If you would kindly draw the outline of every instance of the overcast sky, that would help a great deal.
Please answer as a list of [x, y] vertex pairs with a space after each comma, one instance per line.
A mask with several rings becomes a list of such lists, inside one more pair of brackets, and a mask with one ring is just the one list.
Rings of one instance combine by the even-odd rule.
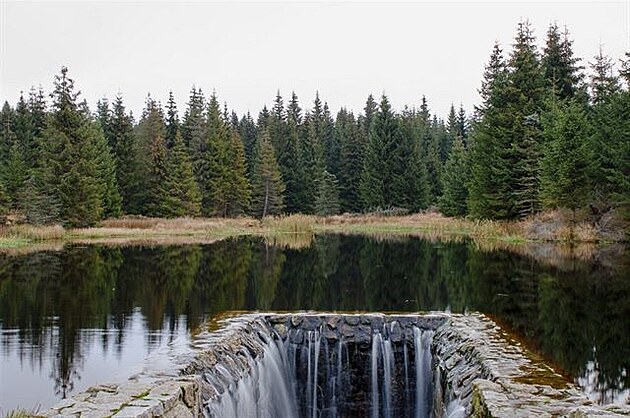
[[479, 100], [477, 90], [494, 41], [498, 40], [509, 53], [518, 21], [530, 19], [541, 46], [550, 22], [566, 25], [572, 34], [576, 55], [590, 62], [601, 44], [605, 53], [618, 60], [630, 47], [630, 0], [615, 2], [390, 2], [241, 2], [237, 3], [195, 2], [37, 2], [0, 0], [0, 99], [15, 103], [21, 91], [40, 84], [50, 92], [54, 75], [65, 65], [92, 107], [99, 97], [112, 98], [120, 92], [129, 108], [138, 114], [148, 93], [165, 103], [169, 90], [173, 91], [182, 114], [192, 84], [208, 93], [215, 89], [220, 99], [240, 114], [249, 110], [256, 115], [263, 105], [272, 103], [278, 88], [287, 101], [292, 91], [296, 92], [303, 107], [310, 107], [317, 89], [335, 113], [342, 105], [359, 112], [363, 107], [368, 93], [387, 93], [396, 108], [418, 104], [423, 94], [427, 96], [432, 112], [445, 116], [451, 103], [463, 103], [468, 111]]

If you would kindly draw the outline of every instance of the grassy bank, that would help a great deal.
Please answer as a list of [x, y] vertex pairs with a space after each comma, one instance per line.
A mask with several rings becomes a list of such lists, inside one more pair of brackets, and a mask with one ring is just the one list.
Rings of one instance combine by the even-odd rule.
[[616, 242], [624, 239], [623, 226], [611, 221], [606, 232], [580, 219], [574, 224], [568, 220], [567, 215], [557, 211], [543, 214], [519, 222], [479, 221], [445, 217], [438, 214], [419, 214], [403, 216], [351, 215], [324, 217], [301, 215], [267, 218], [261, 221], [253, 218], [224, 219], [220, 218], [184, 218], [170, 219], [131, 217], [107, 220], [92, 228], [66, 229], [60, 226], [41, 226], [19, 225], [0, 229], [0, 249], [16, 249], [43, 243], [64, 243], [68, 242], [113, 244], [136, 243], [174, 244], [192, 242], [202, 243], [230, 237], [249, 235], [265, 236], [275, 240], [295, 240], [291, 236], [326, 232], [375, 235], [412, 235], [440, 239], [472, 238], [479, 241], [498, 242], [514, 244], [533, 242], [568, 242], [583, 243]]

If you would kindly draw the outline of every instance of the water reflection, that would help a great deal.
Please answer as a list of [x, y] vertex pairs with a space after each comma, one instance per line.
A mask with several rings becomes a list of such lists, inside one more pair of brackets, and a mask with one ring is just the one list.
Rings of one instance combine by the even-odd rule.
[[521, 254], [511, 251], [481, 249], [469, 242], [440, 243], [414, 238], [379, 239], [326, 235], [311, 241], [299, 240], [300, 244], [256, 238], [234, 239], [208, 245], [152, 247], [122, 247], [74, 246], [61, 251], [0, 258], [0, 413], [16, 407], [48, 406], [71, 393], [90, 385], [128, 375], [131, 368], [152, 351], [174, 339], [193, 331], [206, 319], [226, 310], [366, 310], [370, 311], [479, 310], [494, 317], [579, 383], [597, 402], [626, 402], [630, 393], [630, 264], [628, 251], [583, 261], [566, 255], [553, 257], [549, 251]]

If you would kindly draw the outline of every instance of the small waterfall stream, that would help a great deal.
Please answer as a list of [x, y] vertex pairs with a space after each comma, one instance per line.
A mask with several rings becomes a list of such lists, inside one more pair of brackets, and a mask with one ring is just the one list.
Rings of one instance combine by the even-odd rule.
[[[419, 418], [430, 417], [432, 396], [431, 343], [434, 331], [420, 329], [414, 325], [406, 332], [400, 333], [400, 324], [392, 322], [370, 331], [365, 341], [346, 341], [343, 336], [326, 334], [321, 327], [313, 330], [291, 329], [283, 338], [277, 333], [264, 336], [262, 353], [255, 358], [246, 353], [250, 373], [229, 384], [227, 377], [222, 379], [220, 367], [216, 367], [216, 378], [225, 381], [223, 393], [214, 401], [206, 404], [206, 412], [213, 417], [244, 417], [249, 418], [278, 417], [293, 417], [316, 418], [365, 416], [391, 418], [398, 417]], [[398, 326], [398, 337], [392, 338], [394, 326]]]

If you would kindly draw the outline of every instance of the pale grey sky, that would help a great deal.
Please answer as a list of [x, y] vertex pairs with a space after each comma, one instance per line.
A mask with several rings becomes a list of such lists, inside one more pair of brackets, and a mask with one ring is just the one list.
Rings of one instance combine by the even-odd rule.
[[378, 95], [385, 91], [397, 110], [406, 104], [417, 105], [423, 94], [427, 96], [432, 111], [443, 117], [452, 103], [463, 103], [468, 111], [476, 102], [483, 69], [495, 40], [499, 40], [508, 53], [519, 19], [529, 19], [534, 26], [539, 45], [543, 44], [548, 25], [554, 21], [571, 30], [576, 55], [590, 62], [601, 44], [605, 52], [617, 61], [630, 47], [630, 0], [614, 2], [411, 2], [220, 2], [56, 2], [0, 1], [0, 99], [15, 103], [21, 91], [40, 84], [49, 92], [55, 75], [64, 64], [92, 107], [99, 97], [113, 98], [118, 92], [122, 93], [128, 106], [137, 116], [148, 93], [165, 103], [169, 89], [174, 91], [181, 115], [193, 83], [208, 93], [215, 89], [220, 99], [240, 114], [250, 109], [255, 116], [264, 104], [271, 104], [278, 88], [287, 102], [293, 89], [298, 94], [303, 108], [311, 106], [316, 89], [335, 113], [342, 105], [359, 112], [369, 92]]

